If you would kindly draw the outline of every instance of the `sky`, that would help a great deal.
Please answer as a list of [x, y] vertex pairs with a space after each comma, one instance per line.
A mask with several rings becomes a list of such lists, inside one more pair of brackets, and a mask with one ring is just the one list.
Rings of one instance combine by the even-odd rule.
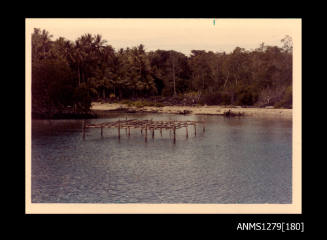
[[267, 45], [282, 46], [281, 39], [288, 35], [292, 37], [293, 33], [298, 25], [300, 19], [235, 19], [203, 18], [199, 19], [193, 18], [186, 19], [156, 18], [149, 18], [145, 19], [137, 18], [125, 18], [121, 19], [117, 18], [110, 19], [76, 19], [72, 18], [68, 19], [27, 19], [31, 28], [38, 28], [47, 30], [53, 36], [52, 40], [62, 37], [74, 41], [85, 33], [100, 34], [106, 42], [117, 50], [128, 47], [134, 47], [143, 44], [146, 51], [150, 51], [159, 49], [164, 50], [175, 50], [183, 53], [189, 55], [192, 50], [203, 50], [217, 52], [224, 52], [228, 53], [239, 47], [251, 50], [259, 47], [260, 43], [264, 42]]

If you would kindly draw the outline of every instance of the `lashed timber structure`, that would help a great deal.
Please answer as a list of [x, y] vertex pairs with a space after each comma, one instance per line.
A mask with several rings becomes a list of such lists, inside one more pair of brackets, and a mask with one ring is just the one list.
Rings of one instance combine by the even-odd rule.
[[205, 132], [205, 127], [204, 122], [200, 121], [189, 121], [191, 120], [183, 121], [174, 120], [164, 121], [143, 120], [131, 119], [127, 120], [122, 120], [107, 122], [96, 124], [86, 124], [84, 120], [83, 133], [83, 139], [85, 139], [85, 128], [101, 128], [101, 136], [103, 136], [103, 128], [118, 128], [118, 137], [120, 140], [120, 130], [125, 128], [126, 135], [130, 136], [130, 129], [132, 128], [141, 130], [141, 134], [143, 135], [143, 130], [144, 132], [145, 141], [147, 141], [147, 134], [148, 130], [152, 132], [152, 139], [154, 136], [155, 130], [159, 130], [162, 137], [162, 130], [168, 130], [173, 133], [174, 144], [176, 140], [176, 130], [182, 128], [186, 128], [186, 138], [188, 138], [188, 126], [194, 126], [194, 134], [196, 137], [196, 125], [201, 122], [203, 127], [203, 132]]

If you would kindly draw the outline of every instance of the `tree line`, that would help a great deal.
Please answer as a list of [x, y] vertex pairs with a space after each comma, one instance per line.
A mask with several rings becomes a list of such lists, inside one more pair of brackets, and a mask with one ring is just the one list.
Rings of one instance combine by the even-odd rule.
[[237, 47], [230, 53], [199, 50], [192, 50], [190, 57], [173, 50], [159, 50], [146, 52], [142, 44], [135, 47], [116, 50], [99, 35], [84, 34], [74, 41], [67, 40], [62, 37], [52, 41], [52, 36], [47, 30], [34, 29], [32, 36], [32, 111], [46, 113], [50, 115], [55, 112], [61, 112], [67, 110], [85, 113], [89, 111], [92, 100], [115, 100], [159, 97], [183, 99], [191, 97], [194, 104], [223, 105], [262, 106], [271, 105], [278, 107], [292, 107], [292, 39], [288, 36], [282, 39], [283, 47], [273, 46], [267, 46], [263, 43], [257, 48], [250, 51], [243, 48]]

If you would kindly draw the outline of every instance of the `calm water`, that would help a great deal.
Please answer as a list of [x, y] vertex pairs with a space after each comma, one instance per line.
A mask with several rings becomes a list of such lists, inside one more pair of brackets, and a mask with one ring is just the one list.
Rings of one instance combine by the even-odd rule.
[[[185, 128], [176, 130], [176, 144], [174, 145], [168, 131], [163, 131], [163, 137], [156, 131], [154, 140], [148, 134], [148, 142], [144, 143], [144, 138], [137, 129], [131, 129], [131, 137], [127, 137], [122, 129], [120, 142], [117, 136], [117, 129], [104, 129], [104, 135], [101, 139], [100, 129], [87, 129], [85, 141], [82, 137], [82, 120], [33, 120], [32, 127], [32, 202], [53, 203], [292, 203], [292, 120], [252, 118], [225, 118], [221, 116], [192, 116], [141, 114], [129, 114], [128, 118], [163, 120], [205, 120], [207, 130], [203, 133], [200, 125], [195, 136], [193, 128], [189, 127], [189, 139], [185, 138]], [[92, 119], [87, 122], [94, 123], [124, 119], [126, 114], [112, 114], [111, 118]]]

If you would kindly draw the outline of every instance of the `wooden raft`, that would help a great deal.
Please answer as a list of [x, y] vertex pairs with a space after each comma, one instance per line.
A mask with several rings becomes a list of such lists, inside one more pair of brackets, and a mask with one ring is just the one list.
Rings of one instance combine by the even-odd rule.
[[175, 144], [176, 138], [176, 130], [182, 128], [186, 128], [186, 138], [188, 138], [188, 126], [194, 126], [194, 134], [196, 137], [196, 127], [198, 123], [202, 123], [203, 128], [202, 128], [205, 133], [205, 127], [204, 122], [200, 121], [181, 121], [175, 120], [163, 121], [143, 120], [131, 119], [127, 120], [121, 120], [96, 124], [89, 124], [83, 123], [83, 139], [85, 139], [85, 128], [101, 128], [101, 136], [103, 136], [103, 128], [117, 128], [118, 132], [118, 137], [120, 140], [120, 130], [125, 129], [126, 135], [130, 136], [130, 129], [132, 128], [136, 129], [140, 129], [142, 136], [144, 132], [145, 143], [147, 140], [148, 130], [152, 132], [152, 139], [154, 136], [155, 130], [159, 130], [162, 137], [162, 130], [169, 130], [170, 136], [173, 132], [173, 139]]

